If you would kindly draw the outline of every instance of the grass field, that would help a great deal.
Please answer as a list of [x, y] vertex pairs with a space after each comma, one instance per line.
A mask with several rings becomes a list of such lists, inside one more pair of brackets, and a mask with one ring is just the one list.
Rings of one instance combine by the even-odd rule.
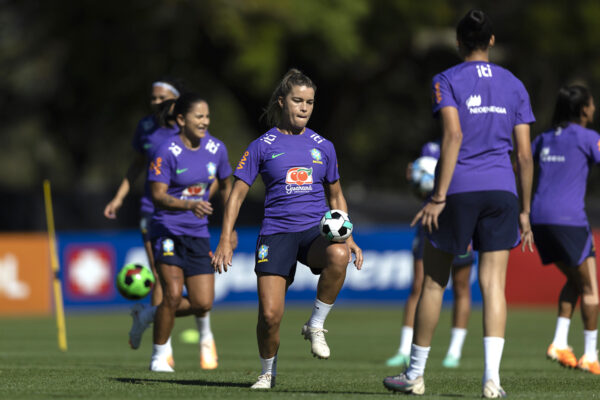
[[[301, 338], [300, 330], [311, 310], [307, 307], [288, 307], [282, 325], [278, 367], [277, 386], [269, 392], [252, 392], [248, 389], [260, 372], [255, 335], [256, 311], [252, 309], [217, 309], [212, 314], [212, 326], [216, 337], [220, 364], [217, 370], [204, 371], [199, 368], [198, 345], [183, 344], [178, 339], [179, 331], [196, 326], [191, 318], [177, 319], [173, 340], [177, 373], [171, 374], [152, 373], [147, 370], [151, 351], [151, 331], [146, 332], [140, 350], [129, 350], [127, 340], [130, 318], [127, 314], [67, 315], [69, 350], [63, 354], [57, 350], [54, 320], [49, 318], [29, 319], [0, 318], [0, 399], [75, 399], [79, 398], [132, 399], [199, 399], [251, 398], [376, 399], [394, 396], [383, 387], [381, 381], [385, 376], [397, 373], [397, 369], [385, 367], [384, 360], [398, 348], [401, 311], [397, 308], [338, 307], [331, 313], [326, 325], [330, 332], [327, 337], [332, 353], [330, 360], [317, 360], [311, 356], [308, 343]], [[507, 337], [501, 371], [502, 383], [511, 399], [581, 399], [600, 398], [600, 377], [578, 371], [563, 369], [543, 357], [554, 332], [555, 312], [547, 309], [512, 309], [509, 314]], [[426, 398], [480, 398], [482, 367], [481, 312], [476, 310], [472, 314], [461, 366], [458, 370], [447, 370], [440, 366], [449, 341], [449, 311], [445, 309], [436, 333], [426, 373]], [[570, 340], [578, 357], [583, 350], [581, 324], [578, 314], [571, 326]]]

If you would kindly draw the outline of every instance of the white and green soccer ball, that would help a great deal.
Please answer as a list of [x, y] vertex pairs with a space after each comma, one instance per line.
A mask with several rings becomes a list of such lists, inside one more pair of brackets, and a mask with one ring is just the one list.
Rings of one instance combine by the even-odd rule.
[[334, 209], [326, 212], [322, 218], [320, 224], [320, 230], [322, 235], [333, 242], [343, 242], [352, 234], [353, 226], [352, 222], [351, 222], [347, 213], [343, 211]]

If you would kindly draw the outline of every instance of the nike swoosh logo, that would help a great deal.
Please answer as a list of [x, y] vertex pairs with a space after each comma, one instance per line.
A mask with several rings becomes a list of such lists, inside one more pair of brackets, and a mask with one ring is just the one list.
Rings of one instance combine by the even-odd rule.
[[180, 174], [188, 170], [188, 168], [185, 168], [181, 169], [176, 169], [176, 174]]
[[276, 154], [272, 154], [272, 159], [273, 159], [285, 154], [286, 153], [280, 153]]
[[152, 147], [153, 146], [152, 143], [145, 143], [143, 146], [144, 149], [148, 149]]

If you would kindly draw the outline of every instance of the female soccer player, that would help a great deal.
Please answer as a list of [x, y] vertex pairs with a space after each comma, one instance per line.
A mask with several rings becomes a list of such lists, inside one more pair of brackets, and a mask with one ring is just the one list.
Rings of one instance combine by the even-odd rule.
[[[207, 216], [212, 213], [212, 207], [208, 199], [211, 186], [216, 180], [223, 185], [220, 193], [225, 199], [229, 195], [231, 184], [228, 178], [231, 172], [224, 144], [207, 132], [210, 120], [208, 103], [196, 94], [190, 93], [181, 96], [175, 103], [173, 113], [182, 133], [164, 142], [156, 152], [150, 165], [148, 179], [150, 183], [152, 196], [156, 209], [152, 219], [151, 232], [157, 268], [163, 291], [163, 298], [154, 315], [154, 344], [150, 367], [151, 371], [168, 372], [174, 371], [168, 361], [170, 354], [169, 338], [173, 327], [175, 316], [195, 314], [200, 320], [210, 311], [214, 297], [214, 271], [210, 263], [210, 248]], [[202, 342], [209, 341], [215, 349], [209, 324], [207, 332], [201, 332]], [[188, 298], [181, 298], [184, 283], [188, 291]], [[216, 354], [212, 368], [216, 367]]]
[[[554, 263], [566, 277], [567, 281], [560, 292], [558, 315], [554, 339], [547, 351], [547, 357], [569, 367], [600, 374], [597, 352], [598, 288], [593, 238], [584, 208], [586, 185], [590, 165], [600, 162], [600, 134], [585, 127], [593, 121], [595, 106], [589, 90], [583, 86], [575, 85], [560, 89], [553, 116], [552, 129], [539, 135], [532, 144], [534, 159], [539, 165], [540, 176], [532, 205], [531, 215], [532, 227], [540, 256], [544, 265]], [[578, 361], [568, 345], [568, 332], [571, 318], [579, 297], [581, 297], [581, 314], [583, 319], [585, 348], [583, 356]]]
[[266, 187], [265, 213], [256, 248], [255, 271], [257, 275], [259, 306], [257, 335], [262, 371], [252, 389], [269, 389], [275, 385], [277, 354], [279, 343], [279, 328], [283, 315], [286, 291], [294, 278], [297, 260], [309, 266], [312, 272], [320, 275], [312, 315], [301, 331], [304, 338], [311, 341], [311, 351], [317, 358], [329, 358], [330, 350], [325, 340], [324, 322], [344, 282], [347, 266], [354, 252], [356, 257], [355, 264], [359, 270], [363, 264], [362, 252], [351, 237], [344, 243], [332, 243], [320, 235], [318, 226], [321, 218], [328, 209], [327, 199], [331, 208], [347, 211], [347, 205], [340, 185], [336, 154], [332, 143], [306, 127], [313, 110], [316, 87], [308, 77], [296, 69], [290, 69], [273, 93], [265, 113], [267, 123], [274, 127], [251, 143], [240, 161], [234, 174], [236, 179], [225, 210], [221, 239], [211, 263], [217, 272], [226, 271], [232, 260], [231, 234], [242, 203], [259, 172]]
[[[390, 390], [423, 395], [425, 388], [423, 376], [432, 338], [440, 313], [444, 289], [447, 283], [454, 255], [465, 253], [471, 241], [480, 255], [479, 278], [483, 301], [485, 371], [483, 377], [483, 398], [504, 397], [506, 394], [500, 385], [499, 368], [503, 348], [506, 317], [506, 304], [504, 290], [509, 251], [519, 243], [519, 223], [523, 247], [531, 247], [533, 237], [530, 227], [529, 218], [533, 165], [530, 143], [530, 125], [534, 120], [528, 95], [522, 83], [508, 71], [489, 62], [489, 49], [494, 45], [495, 39], [490, 18], [480, 10], [470, 10], [457, 25], [457, 35], [459, 50], [466, 61], [435, 76], [433, 80], [433, 112], [441, 117], [443, 133], [440, 158], [437, 168], [433, 195], [413, 220], [413, 224], [421, 222], [429, 234], [424, 253], [424, 283], [415, 318], [415, 330], [409, 367], [404, 373], [384, 379], [384, 385]], [[515, 140], [521, 200], [519, 204], [510, 156], [512, 149], [511, 135]]]
[[[474, 261], [474, 254], [470, 248], [467, 253], [454, 257], [452, 264], [452, 285], [454, 298], [453, 317], [450, 344], [442, 365], [447, 368], [457, 368], [460, 364], [462, 349], [467, 332], [467, 327], [470, 311], [471, 298], [470, 283], [471, 267]], [[400, 344], [397, 354], [385, 361], [387, 366], [400, 366], [407, 367], [410, 359], [410, 352], [413, 335], [415, 313], [423, 282], [423, 255], [425, 239], [425, 232], [421, 224], [418, 224], [415, 238], [413, 242], [413, 281], [410, 294], [405, 305]], [[439, 159], [440, 153], [440, 142], [428, 142], [422, 148], [420, 157], [431, 157]], [[407, 169], [407, 179], [411, 180], [411, 163]]]

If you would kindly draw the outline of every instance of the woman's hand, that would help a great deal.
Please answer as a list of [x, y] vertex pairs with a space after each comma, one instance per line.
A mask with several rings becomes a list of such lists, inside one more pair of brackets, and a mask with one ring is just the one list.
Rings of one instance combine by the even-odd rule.
[[199, 201], [193, 201], [191, 204], [191, 208], [190, 208], [196, 217], [201, 218], [208, 215], [212, 215], [213, 209], [211, 203], [207, 201], [201, 201], [203, 200]]
[[533, 245], [534, 239], [533, 234], [531, 228], [529, 216], [530, 216], [528, 212], [521, 212], [519, 216], [519, 223], [521, 231], [522, 250], [524, 253], [526, 245], [528, 247], [530, 252], [533, 252], [532, 243]]
[[122, 204], [122, 200], [116, 198], [110, 201], [106, 206], [104, 210], [104, 216], [109, 219], [116, 219], [117, 211], [121, 208]]
[[438, 230], [438, 218], [441, 213], [445, 207], [445, 200], [441, 201], [430, 201], [425, 204], [425, 205], [416, 215], [411, 223], [411, 227], [415, 226], [420, 220], [422, 226], [426, 227], [426, 228], [430, 234], [434, 230], [432, 229]]
[[232, 264], [233, 249], [231, 245], [231, 239], [225, 240], [221, 239], [215, 252], [212, 258], [211, 263], [214, 269], [214, 271], [220, 273], [228, 271], [228, 266], [231, 266]]
[[361, 270], [363, 262], [363, 256], [362, 251], [359, 246], [355, 243], [351, 235], [346, 241], [346, 243], [348, 246], [350, 250], [348, 263], [352, 262], [352, 253], [356, 254], [355, 255], [355, 259], [354, 263], [357, 269], [357, 270]]

